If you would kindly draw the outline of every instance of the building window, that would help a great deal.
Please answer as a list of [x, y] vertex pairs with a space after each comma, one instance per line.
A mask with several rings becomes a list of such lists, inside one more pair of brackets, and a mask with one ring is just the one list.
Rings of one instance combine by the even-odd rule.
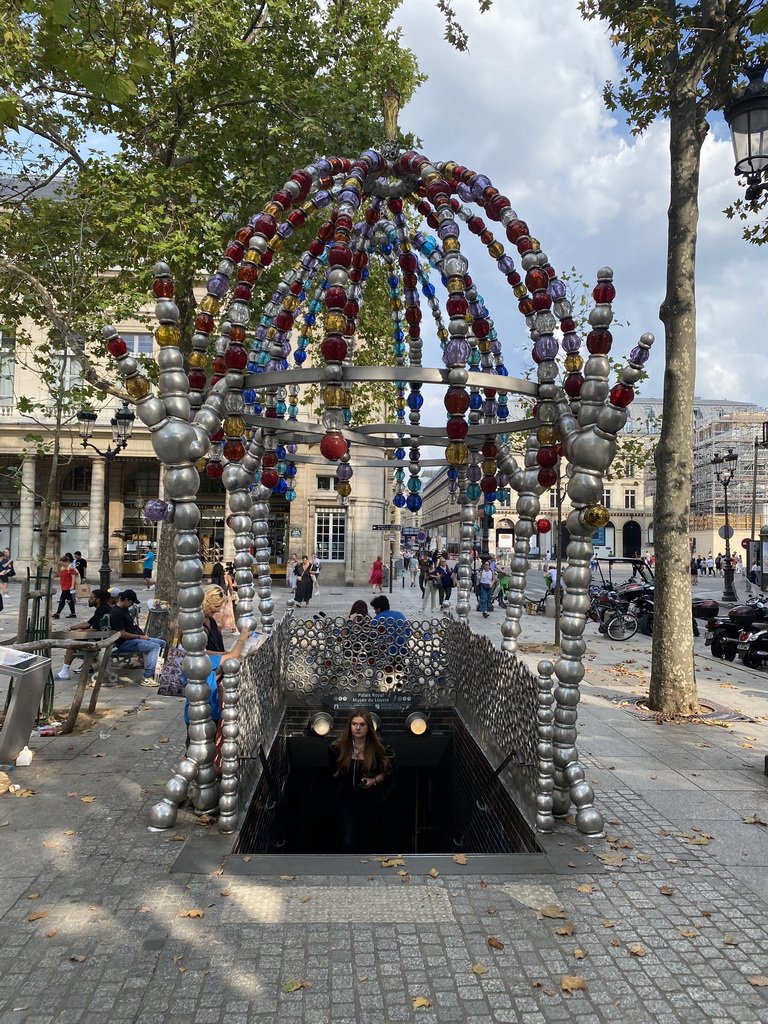
[[91, 465], [77, 466], [70, 470], [63, 479], [61, 487], [62, 496], [77, 496], [90, 493], [91, 483]]
[[634, 510], [636, 506], [636, 489], [624, 489], [624, 508], [627, 509]]
[[634, 477], [636, 474], [636, 466], [634, 461], [628, 461], [625, 468], [625, 477]]
[[135, 356], [142, 355], [152, 355], [153, 351], [153, 337], [152, 333], [140, 332], [142, 333], [121, 333], [120, 335], [128, 347], [129, 352]]
[[611, 508], [611, 489], [605, 489], [603, 493], [603, 503], [604, 507], [608, 509]]
[[557, 493], [554, 489], [550, 489], [549, 494], [549, 509], [557, 509]]
[[315, 533], [317, 554], [321, 561], [345, 562], [346, 516], [344, 511], [325, 510], [316, 512]]
[[331, 488], [331, 476], [317, 476], [317, 490], [322, 490], [329, 491]]
[[15, 365], [15, 337], [4, 328], [0, 326], [0, 406], [11, 406], [13, 402], [14, 375]]

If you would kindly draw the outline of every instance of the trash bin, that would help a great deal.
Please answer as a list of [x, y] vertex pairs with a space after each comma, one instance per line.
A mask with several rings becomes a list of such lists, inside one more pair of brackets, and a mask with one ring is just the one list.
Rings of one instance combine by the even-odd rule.
[[51, 659], [34, 655], [29, 657], [11, 649], [0, 647], [0, 680], [13, 679], [13, 691], [0, 735], [0, 763], [7, 763], [15, 759], [19, 752], [26, 746], [35, 723], [51, 665]]

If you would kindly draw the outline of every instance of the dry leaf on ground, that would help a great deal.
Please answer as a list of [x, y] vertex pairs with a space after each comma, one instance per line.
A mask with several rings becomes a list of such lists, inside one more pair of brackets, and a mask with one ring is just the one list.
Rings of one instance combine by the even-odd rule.
[[80, 798], [82, 802], [89, 803], [93, 802], [96, 800], [96, 796], [91, 795]]
[[626, 861], [626, 855], [616, 852], [609, 852], [607, 853], [598, 853], [596, 856], [604, 865], [622, 867]]
[[566, 915], [563, 908], [556, 904], [550, 904], [534, 910], [538, 921], [544, 918], [553, 919], [565, 919]]
[[723, 937], [723, 942], [727, 945], [736, 946], [740, 943], [736, 940], [732, 934], [728, 933]]
[[574, 958], [579, 959], [584, 959], [587, 955], [586, 951], [579, 948], [577, 948], [573, 953]]
[[746, 977], [749, 984], [755, 987], [764, 987], [768, 986], [768, 978], [760, 975], [751, 975]]
[[70, 955], [70, 960], [77, 962], [84, 962], [86, 958], [85, 956], [76, 954], [71, 956]]
[[417, 996], [412, 998], [412, 1004], [414, 1008], [430, 1008], [432, 1005], [432, 1001], [428, 998], [424, 996]]
[[663, 895], [670, 896], [674, 894], [675, 890], [674, 888], [668, 885], [665, 885], [659, 888], [659, 893]]
[[555, 929], [555, 934], [562, 936], [571, 936], [573, 933], [574, 925], [572, 921], [567, 921], [565, 925], [560, 926]]
[[456, 863], [460, 865], [466, 865], [468, 862], [466, 855], [462, 853], [454, 855], [452, 859]]
[[487, 907], [486, 912], [487, 914], [492, 915], [496, 914], [497, 912], [496, 908], [494, 907]]
[[28, 899], [38, 899], [40, 895], [39, 893], [31, 893], [33, 894], [28, 894]]
[[285, 993], [291, 993], [301, 989], [312, 987], [312, 982], [301, 980], [289, 980], [284, 983], [281, 988], [281, 991]]
[[472, 965], [472, 971], [477, 975], [484, 975], [488, 973], [488, 968], [483, 965], [479, 964]]
[[278, 877], [282, 880], [289, 881], [291, 881], [295, 880], [296, 875], [282, 875]]
[[56, 935], [57, 933], [57, 929], [54, 929], [46, 933], [46, 937], [52, 937]]
[[634, 944], [628, 948], [631, 955], [641, 957], [647, 955], [647, 950], [640, 944]]
[[183, 911], [179, 913], [179, 917], [196, 918], [202, 918], [206, 915], [202, 909], [190, 909], [192, 910]]
[[436, 879], [439, 875], [439, 871], [435, 868], [433, 867], [428, 871], [428, 875]]
[[587, 986], [584, 978], [579, 976], [563, 975], [560, 978], [560, 986], [562, 991], [567, 992], [572, 992], [582, 990], [586, 990]]
[[604, 920], [601, 925], [605, 928], [611, 928], [615, 927], [615, 922], [610, 921], [608, 920]]
[[505, 949], [505, 945], [499, 940], [493, 937], [488, 937], [487, 942], [488, 946], [496, 950], [502, 951]]
[[699, 931], [695, 930], [677, 929], [678, 933], [687, 938], [693, 939], [699, 936]]
[[29, 915], [27, 920], [30, 922], [33, 922], [44, 918], [48, 916], [48, 911], [42, 911], [40, 912], [35, 912]]
[[596, 891], [595, 887], [589, 883], [584, 883], [576, 886], [575, 891], [584, 894], [590, 894]]

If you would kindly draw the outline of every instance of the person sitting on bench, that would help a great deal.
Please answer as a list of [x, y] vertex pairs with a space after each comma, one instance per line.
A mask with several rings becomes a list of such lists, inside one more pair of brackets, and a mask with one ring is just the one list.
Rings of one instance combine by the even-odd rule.
[[[102, 630], [101, 622], [105, 617], [109, 619], [112, 609], [109, 600], [108, 592], [97, 589], [90, 594], [88, 601], [88, 605], [94, 612], [90, 619], [85, 622], [72, 625], [67, 631]], [[57, 674], [57, 678], [64, 680], [70, 678], [70, 666], [77, 652], [73, 649], [68, 649], [65, 654], [63, 667]]]
[[115, 645], [115, 653], [124, 654], [137, 652], [146, 654], [142, 686], [155, 686], [154, 675], [159, 653], [165, 646], [165, 641], [158, 638], [151, 638], [145, 635], [130, 614], [130, 607], [140, 602], [135, 592], [129, 589], [122, 592], [110, 615], [110, 629], [120, 633], [120, 638]]

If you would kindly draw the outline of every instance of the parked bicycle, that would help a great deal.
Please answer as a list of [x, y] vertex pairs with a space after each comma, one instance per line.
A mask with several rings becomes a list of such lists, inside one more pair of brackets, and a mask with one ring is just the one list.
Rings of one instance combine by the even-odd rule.
[[598, 631], [614, 640], [627, 640], [634, 636], [638, 628], [638, 621], [636, 617], [629, 609], [629, 602], [618, 598], [615, 592], [604, 587], [591, 587], [590, 592], [592, 599], [587, 614], [587, 618], [598, 623]]

